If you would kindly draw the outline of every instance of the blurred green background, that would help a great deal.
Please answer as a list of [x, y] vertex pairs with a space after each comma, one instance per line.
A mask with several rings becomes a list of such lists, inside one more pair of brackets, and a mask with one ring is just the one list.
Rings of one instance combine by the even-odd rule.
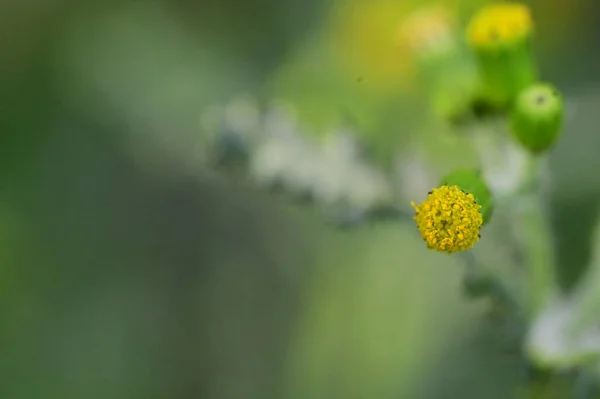
[[[0, 289], [0, 399], [166, 398], [259, 399], [377, 398], [488, 399], [514, 397], [524, 368], [507, 341], [507, 332], [485, 317], [488, 303], [464, 301], [460, 291], [461, 260], [427, 251], [411, 224], [388, 221], [353, 230], [332, 229], [313, 208], [292, 204], [249, 185], [210, 172], [196, 161], [201, 110], [243, 91], [263, 99], [285, 98], [298, 107], [300, 122], [316, 135], [342, 123], [352, 123], [382, 163], [418, 133], [425, 117], [408, 55], [398, 53], [393, 43], [398, 21], [423, 0], [357, 0], [53, 1], [28, 0], [0, 2]], [[544, 76], [565, 91], [568, 102], [566, 132], [550, 156], [555, 181], [550, 199], [561, 275], [574, 284], [586, 265], [600, 189], [599, 78], [600, 3], [592, 0], [538, 0], [530, 2], [537, 25], [536, 49]], [[443, 1], [466, 14], [482, 1]]]

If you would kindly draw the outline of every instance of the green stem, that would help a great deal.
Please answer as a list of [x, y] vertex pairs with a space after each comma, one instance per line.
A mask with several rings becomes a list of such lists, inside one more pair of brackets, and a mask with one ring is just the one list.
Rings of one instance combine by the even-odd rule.
[[[544, 158], [530, 154], [527, 159], [526, 170], [516, 191], [508, 191], [504, 193], [497, 193], [496, 205], [512, 211], [512, 221], [517, 239], [516, 245], [521, 245], [526, 257], [525, 266], [526, 280], [523, 297], [526, 301], [521, 310], [528, 321], [535, 317], [554, 288], [554, 261], [551, 231], [544, 209], [540, 180]], [[472, 126], [470, 130], [474, 147], [482, 159], [482, 164], [489, 163], [491, 158], [503, 156], [493, 153], [505, 143], [502, 134], [506, 134], [503, 121], [491, 120], [484, 123]]]
[[529, 305], [527, 312], [529, 321], [536, 316], [554, 288], [554, 261], [552, 239], [550, 227], [544, 210], [539, 181], [539, 176], [543, 159], [531, 156], [529, 160], [527, 173], [516, 199], [521, 207], [520, 212], [516, 215], [519, 226], [522, 231], [525, 249], [527, 254], [527, 274], [528, 278], [527, 289], [529, 300]]

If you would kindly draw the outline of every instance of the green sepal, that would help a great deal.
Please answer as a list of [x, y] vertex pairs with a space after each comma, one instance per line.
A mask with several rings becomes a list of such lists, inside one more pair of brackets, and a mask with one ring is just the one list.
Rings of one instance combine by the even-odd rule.
[[480, 171], [469, 169], [459, 169], [449, 174], [442, 179], [441, 185], [455, 186], [464, 191], [473, 195], [477, 204], [481, 205], [481, 212], [484, 225], [490, 220], [493, 213], [493, 197], [485, 181], [482, 179]]

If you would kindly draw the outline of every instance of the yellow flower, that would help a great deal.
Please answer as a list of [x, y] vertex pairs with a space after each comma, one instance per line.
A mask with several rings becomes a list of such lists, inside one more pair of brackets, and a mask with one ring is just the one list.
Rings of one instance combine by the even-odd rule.
[[442, 252], [451, 253], [471, 249], [479, 239], [479, 232], [483, 222], [481, 211], [481, 206], [476, 203], [474, 196], [461, 190], [456, 186], [444, 186], [431, 191], [429, 197], [419, 205], [411, 204], [416, 210], [415, 220], [422, 237], [427, 244], [428, 248]]
[[453, 16], [449, 10], [438, 5], [436, 6], [419, 9], [411, 14], [400, 24], [397, 35], [397, 45], [402, 48], [407, 47], [412, 51], [419, 53], [427, 53], [444, 51], [450, 46], [452, 46], [453, 24]]
[[503, 2], [491, 4], [483, 8], [473, 16], [467, 28], [467, 39], [471, 46], [478, 48], [494, 47], [503, 44], [510, 44], [521, 40], [529, 36], [533, 29], [533, 23], [529, 8], [525, 5], [517, 3]]

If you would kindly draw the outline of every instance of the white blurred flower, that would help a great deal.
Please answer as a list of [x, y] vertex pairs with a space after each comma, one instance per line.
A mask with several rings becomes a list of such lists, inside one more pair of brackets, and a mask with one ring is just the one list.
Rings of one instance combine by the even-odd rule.
[[313, 186], [313, 194], [317, 202], [323, 206], [332, 206], [343, 201], [345, 193], [345, 176], [347, 164], [341, 163], [327, 157], [321, 157], [321, 168], [315, 179]]
[[241, 136], [247, 144], [249, 142], [254, 138], [250, 136], [259, 128], [260, 118], [260, 112], [258, 103], [253, 97], [247, 94], [239, 94], [232, 99], [227, 105], [225, 109], [225, 127], [229, 130]]
[[275, 137], [271, 137], [256, 146], [251, 154], [250, 162], [249, 166], [251, 178], [256, 181], [259, 185], [265, 186], [269, 186], [281, 181], [282, 177], [286, 171], [290, 160], [291, 145], [286, 139]]
[[246, 143], [251, 142], [249, 149], [249, 176], [258, 184], [266, 187], [281, 184], [286, 191], [298, 195], [309, 195], [328, 212], [344, 214], [348, 212], [362, 214], [383, 203], [391, 202], [392, 194], [391, 185], [383, 172], [361, 161], [359, 144], [351, 131], [341, 129], [330, 133], [324, 141], [313, 140], [300, 129], [294, 108], [284, 101], [275, 101], [271, 103], [262, 119], [255, 101], [250, 96], [240, 95], [232, 100], [224, 107], [211, 107], [202, 114], [201, 123], [202, 129], [208, 132], [222, 131], [220, 139], [237, 139], [230, 134], [239, 135]]
[[301, 194], [310, 193], [319, 169], [318, 148], [300, 133], [294, 108], [285, 101], [278, 100], [271, 103], [265, 115], [262, 134], [258, 139], [251, 155], [250, 168], [251, 175], [260, 185], [269, 185], [280, 183], [288, 190], [294, 193]]
[[284, 137], [292, 137], [297, 135], [298, 124], [297, 119], [297, 114], [294, 108], [284, 100], [274, 100], [268, 107], [264, 118], [263, 133], [265, 139], [273, 136]]
[[288, 165], [285, 170], [285, 174], [282, 178], [282, 182], [285, 188], [292, 193], [302, 195], [307, 194], [314, 195], [314, 187], [320, 172], [324, 165], [317, 147], [311, 143], [301, 140], [295, 140], [293, 144], [289, 143], [295, 146], [289, 150]]
[[341, 203], [347, 200], [349, 169], [353, 164], [357, 162], [358, 146], [350, 133], [346, 131], [337, 131], [329, 136], [324, 142], [320, 150], [321, 168], [320, 172], [316, 177], [314, 185], [314, 196], [319, 203], [324, 206], [333, 206]]
[[347, 163], [351, 163], [357, 160], [359, 155], [359, 145], [352, 132], [345, 130], [338, 130], [328, 135], [323, 145], [323, 152], [325, 157], [335, 162]]

